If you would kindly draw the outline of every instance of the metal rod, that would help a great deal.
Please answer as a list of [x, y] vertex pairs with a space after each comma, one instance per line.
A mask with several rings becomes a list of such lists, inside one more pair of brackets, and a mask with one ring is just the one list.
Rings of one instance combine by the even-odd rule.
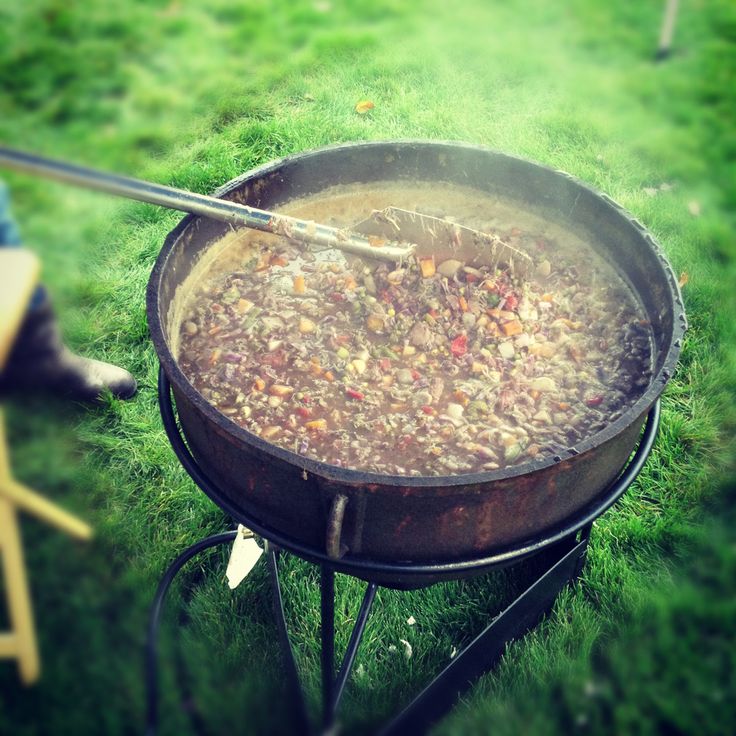
[[209, 548], [232, 541], [237, 533], [236, 529], [211, 536], [200, 541], [191, 546], [179, 555], [168, 567], [158, 586], [150, 612], [146, 639], [145, 662], [146, 704], [146, 736], [153, 736], [158, 730], [158, 634], [163, 604], [169, 589], [176, 576], [182, 568], [192, 557]]
[[375, 247], [369, 238], [351, 231], [327, 226], [188, 191], [101, 171], [0, 146], [0, 166], [119, 196], [194, 214], [291, 238], [360, 255], [394, 262], [410, 254], [415, 246], [391, 241]]
[[356, 621], [335, 683], [332, 707], [333, 717], [335, 716], [354, 662], [376, 594], [378, 586], [374, 583], [369, 583], [366, 589]]
[[588, 545], [588, 539], [575, 543], [573, 537], [571, 542], [575, 545], [560, 558], [509, 606], [479, 635], [457, 655], [415, 699], [384, 729], [380, 732], [380, 736], [403, 736], [407, 734], [423, 734], [453, 706], [460, 694], [469, 688], [473, 681], [486, 672], [499, 660], [509, 642], [519, 637], [532, 628], [543, 614], [553, 603], [560, 591], [574, 576], [578, 561]]
[[334, 686], [334, 639], [335, 635], [334, 618], [334, 569], [322, 564], [320, 585], [321, 593], [321, 659], [322, 681], [323, 726], [326, 731], [332, 726], [333, 718], [333, 707], [332, 709]]
[[660, 32], [659, 41], [656, 55], [656, 59], [660, 60], [666, 58], [670, 53], [675, 27], [678, 9], [678, 0], [666, 0], [665, 5]]
[[273, 605], [283, 662], [286, 673], [291, 703], [294, 703], [296, 720], [295, 727], [295, 733], [300, 735], [310, 733], [310, 728], [306, 704], [293, 651], [289, 637], [286, 622], [275, 550], [274, 545], [264, 539], [264, 546], [272, 587]]

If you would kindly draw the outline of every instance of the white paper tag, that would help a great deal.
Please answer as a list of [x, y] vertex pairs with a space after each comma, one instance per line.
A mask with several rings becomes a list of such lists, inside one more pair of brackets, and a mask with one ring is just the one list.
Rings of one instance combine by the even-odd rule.
[[230, 589], [234, 589], [241, 583], [254, 567], [263, 552], [262, 548], [258, 546], [249, 529], [240, 524], [233, 544], [226, 572], [227, 581]]

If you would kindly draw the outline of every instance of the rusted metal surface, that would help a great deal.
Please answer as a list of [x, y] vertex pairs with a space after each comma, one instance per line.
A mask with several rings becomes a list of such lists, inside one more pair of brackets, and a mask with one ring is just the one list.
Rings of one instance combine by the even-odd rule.
[[555, 457], [503, 470], [469, 475], [424, 478], [384, 476], [335, 467], [296, 455], [248, 433], [215, 410], [189, 385], [170, 353], [167, 328], [167, 314], [176, 289], [209, 244], [225, 233], [219, 224], [188, 217], [168, 236], [151, 276], [148, 293], [148, 318], [154, 345], [173, 388], [181, 424], [195, 458], [233, 504], [250, 517], [298, 541], [337, 556], [346, 553], [378, 560], [443, 561], [479, 556], [554, 528], [591, 502], [614, 480], [636, 444], [645, 415], [674, 371], [686, 323], [677, 281], [658, 244], [645, 228], [608, 199], [568, 175], [473, 145], [409, 142], [352, 144], [307, 153], [270, 164], [226, 185], [218, 194], [261, 207], [276, 207], [284, 201], [338, 184], [389, 180], [436, 179], [518, 199], [520, 206], [545, 211], [567, 226], [594, 235], [599, 249], [613, 262], [638, 295], [655, 332], [655, 363], [652, 384], [633, 407], [607, 428]]

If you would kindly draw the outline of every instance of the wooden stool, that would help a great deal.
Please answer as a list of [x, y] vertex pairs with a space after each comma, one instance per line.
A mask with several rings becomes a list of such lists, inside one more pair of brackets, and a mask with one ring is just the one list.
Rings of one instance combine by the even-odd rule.
[[[0, 547], [7, 592], [7, 600], [11, 626], [10, 631], [0, 634], [0, 658], [17, 659], [21, 679], [24, 684], [31, 684], [39, 678], [40, 665], [36, 635], [18, 524], [18, 510], [22, 509], [79, 539], [88, 540], [93, 532], [88, 525], [53, 504], [12, 478], [2, 411], [0, 409]], [[0, 252], [0, 372], [4, 366], [26, 311], [27, 306], [37, 281], [40, 268], [37, 258], [25, 250], [13, 248], [2, 248]]]

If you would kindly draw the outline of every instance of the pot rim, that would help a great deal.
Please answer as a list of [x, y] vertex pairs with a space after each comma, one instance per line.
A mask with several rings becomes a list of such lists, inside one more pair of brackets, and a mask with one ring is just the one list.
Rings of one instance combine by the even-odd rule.
[[294, 162], [306, 162], [325, 153], [375, 148], [444, 150], [464, 150], [534, 166], [556, 176], [561, 176], [603, 201], [616, 217], [623, 219], [655, 254], [668, 288], [667, 292], [672, 313], [672, 331], [660, 369], [654, 374], [646, 391], [618, 418], [599, 431], [555, 455], [496, 470], [453, 475], [419, 476], [389, 475], [336, 466], [300, 455], [271, 443], [251, 433], [218, 411], [192, 385], [181, 370], [170, 349], [160, 314], [160, 286], [169, 257], [181, 235], [198, 217], [191, 214], [185, 216], [167, 236], [154, 264], [147, 287], [146, 304], [149, 329], [159, 360], [174, 388], [183, 392], [196, 408], [223, 433], [267, 456], [287, 463], [323, 479], [349, 485], [422, 489], [458, 488], [514, 479], [552, 467], [602, 445], [619, 434], [649, 411], [674, 373], [687, 325], [680, 288], [671, 265], [658, 241], [635, 217], [607, 195], [572, 175], [526, 158], [480, 145], [448, 140], [388, 139], [384, 140], [338, 143], [282, 157], [253, 168], [216, 189], [213, 195], [221, 198], [249, 181], [271, 174]]

